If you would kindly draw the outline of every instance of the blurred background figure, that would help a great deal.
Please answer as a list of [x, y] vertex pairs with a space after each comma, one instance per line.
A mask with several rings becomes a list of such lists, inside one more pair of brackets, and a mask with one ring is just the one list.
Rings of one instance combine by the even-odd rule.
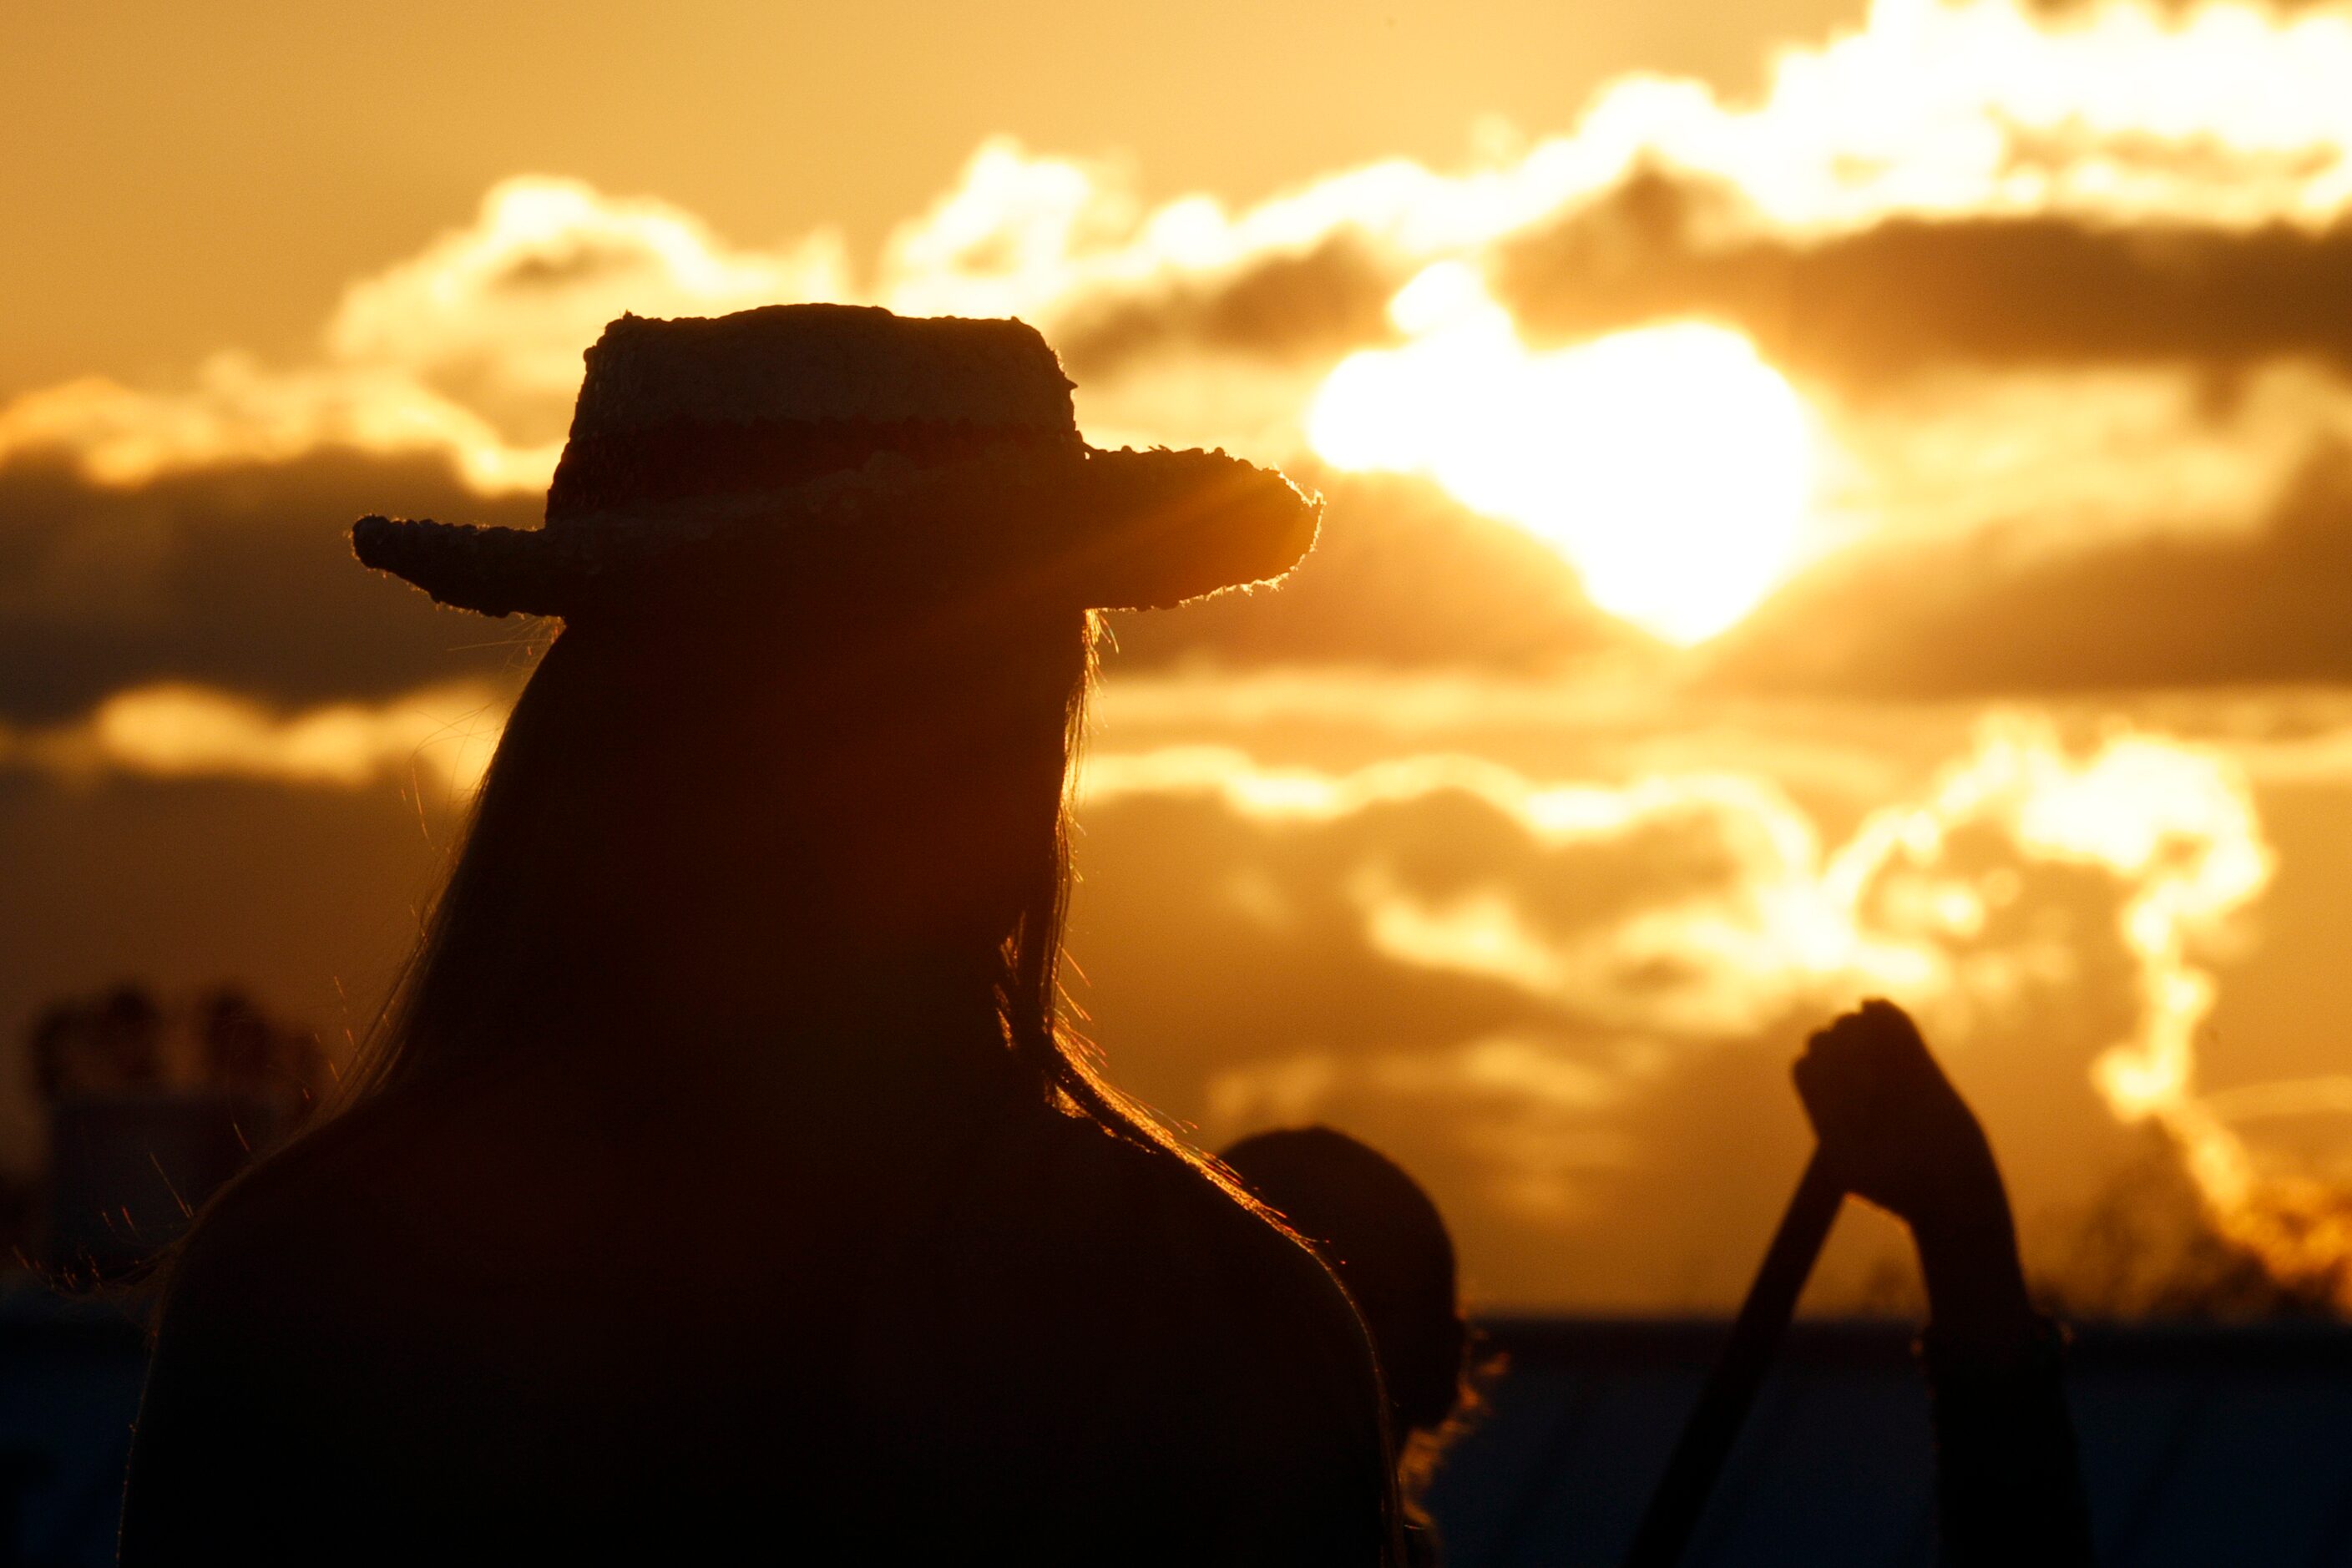
[[253, 1159], [299, 1128], [329, 1078], [328, 1065], [312, 1031], [269, 1017], [241, 988], [223, 984], [168, 1007], [142, 985], [125, 983], [93, 995], [60, 997], [41, 1011], [29, 1031], [27, 1058], [48, 1131], [47, 1160], [25, 1210], [16, 1249], [65, 1282], [115, 1279], [136, 1268], [183, 1231], [194, 1209]]
[[1415, 1564], [1434, 1564], [1439, 1559], [1439, 1538], [1423, 1503], [1428, 1484], [1472, 1397], [1465, 1380], [1470, 1335], [1459, 1305], [1455, 1251], [1442, 1215], [1419, 1184], [1401, 1167], [1371, 1147], [1335, 1129], [1317, 1126], [1257, 1133], [1233, 1145], [1221, 1157], [1254, 1195], [1282, 1215], [1338, 1274], [1366, 1323], [1381, 1371], [1397, 1452], [1407, 1543]]
[[[1917, 1345], [1931, 1395], [1938, 1561], [1951, 1565], [2031, 1564], [2079, 1568], [2092, 1561], [2090, 1521], [2064, 1386], [2064, 1332], [2032, 1305], [2023, 1278], [2005, 1184], [1983, 1129], [1900, 1008], [1874, 1000], [1813, 1034], [1793, 1069], [1798, 1093], [1843, 1189], [1896, 1217], [1910, 1230], [1927, 1289], [1931, 1319]], [[1432, 1200], [1405, 1171], [1363, 1142], [1324, 1126], [1260, 1133], [1234, 1144], [1222, 1157], [1244, 1185], [1311, 1243], [1349, 1289], [1372, 1340], [1386, 1387], [1412, 1561], [1437, 1563], [1443, 1546], [1424, 1504], [1441, 1457], [1462, 1426], [1467, 1342], [1452, 1237]], [[1580, 1482], [1600, 1490], [1611, 1485], [1597, 1474]]]
[[273, 1140], [297, 1128], [331, 1079], [329, 1067], [315, 1033], [270, 1019], [243, 991], [225, 985], [199, 999], [193, 1012], [192, 1035], [199, 1052], [197, 1065], [203, 1083], [247, 1097], [267, 1112], [268, 1125], [261, 1131]]
[[125, 983], [94, 997], [59, 999], [44, 1010], [32, 1027], [30, 1044], [36, 1086], [44, 1100], [52, 1102], [69, 1096], [102, 1094], [153, 1085], [162, 1077], [163, 1014], [149, 993], [139, 985]]

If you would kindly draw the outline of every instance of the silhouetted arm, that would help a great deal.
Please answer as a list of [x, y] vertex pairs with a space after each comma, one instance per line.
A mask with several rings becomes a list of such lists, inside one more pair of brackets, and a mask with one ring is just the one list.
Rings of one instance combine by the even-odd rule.
[[1914, 1229], [1929, 1289], [1931, 1322], [1920, 1341], [1920, 1354], [1931, 1385], [1938, 1458], [1937, 1492], [1945, 1560], [1950, 1563], [2086, 1564], [2092, 1561], [2090, 1533], [2073, 1426], [2063, 1387], [2063, 1339], [2057, 1325], [2033, 1310], [2026, 1295], [2008, 1204], [1997, 1187], [1974, 1218], [1917, 1225]]
[[1909, 1017], [1890, 1004], [1874, 1000], [1813, 1037], [1796, 1068], [1796, 1083], [1828, 1157], [1850, 1191], [1903, 1218], [1914, 1235], [1929, 1295], [1930, 1322], [1920, 1342], [1934, 1401], [1939, 1528], [1947, 1564], [2073, 1568], [2092, 1563], [2091, 1538], [2071, 1418], [2063, 1397], [2062, 1339], [2058, 1328], [2033, 1310], [2026, 1290], [2007, 1193], [1981, 1126], [1936, 1064]]

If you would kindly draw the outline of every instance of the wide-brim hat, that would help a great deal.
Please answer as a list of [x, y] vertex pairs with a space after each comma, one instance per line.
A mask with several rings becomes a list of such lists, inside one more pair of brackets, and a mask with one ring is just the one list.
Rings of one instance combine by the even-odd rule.
[[821, 592], [970, 589], [1084, 608], [1150, 608], [1281, 578], [1313, 545], [1321, 505], [1277, 473], [1215, 451], [1097, 450], [1077, 435], [1069, 383], [1044, 338], [1020, 321], [903, 318], [880, 309], [823, 304], [767, 307], [711, 319], [619, 318], [586, 353], [586, 374], [538, 530], [367, 517], [352, 529], [358, 558], [467, 611], [572, 617], [628, 603], [654, 582], [686, 575], [739, 590], [787, 583]]

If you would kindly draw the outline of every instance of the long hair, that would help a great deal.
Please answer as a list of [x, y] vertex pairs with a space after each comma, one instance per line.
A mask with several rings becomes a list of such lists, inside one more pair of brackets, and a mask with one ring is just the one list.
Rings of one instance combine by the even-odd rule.
[[[1125, 1312], [1087, 1312], [1088, 1292], [989, 1290], [970, 1300], [862, 1287], [878, 1217], [932, 1215], [986, 1120], [1056, 1119], [1036, 1148], [1057, 1151], [1065, 1114], [1172, 1155], [1262, 1215], [1229, 1179], [1104, 1083], [1063, 1020], [1058, 974], [1070, 884], [1070, 790], [1095, 662], [1092, 616], [970, 593], [911, 603], [838, 595], [721, 622], [652, 603], [629, 618], [578, 618], [547, 647], [513, 711], [419, 941], [347, 1081], [341, 1109], [364, 1114], [453, 1097], [464, 1119], [486, 1107], [522, 1146], [575, 1157], [573, 1110], [602, 1124], [620, 1094], [659, 1092], [689, 1058], [717, 1067], [673, 1103], [699, 1117], [709, 1092], [737, 1093], [750, 1052], [772, 1051], [782, 1093], [754, 1089], [752, 1137], [663, 1141], [624, 1174], [651, 1195], [618, 1234], [667, 1238], [676, 1196], [730, 1226], [744, 1173], [780, 1176], [758, 1202], [793, 1262], [761, 1296], [818, 1412], [845, 1392], [830, 1370], [853, 1326], [918, 1335], [938, 1366], [1019, 1366], [1000, 1341], [1039, 1315], [1107, 1410], [1118, 1405], [1118, 1357], [1150, 1358], [1173, 1424], [1143, 1453], [1113, 1443], [1101, 1500], [1055, 1495], [1066, 1449], [1032, 1453], [1022, 1526], [1074, 1543], [1139, 1499], [1163, 1497], [1169, 1447], [1222, 1453], [1233, 1433], [1184, 1425], [1200, 1409], [1271, 1410], [1318, 1457], [1298, 1519], [1317, 1521], [1379, 1501], [1383, 1531], [1396, 1520], [1378, 1373], [1345, 1296], [1259, 1249], [1280, 1241], [1155, 1198], [1115, 1218], [1144, 1225], [1145, 1252], [1057, 1247], [1045, 1286], [1104, 1253], [1110, 1299], [1190, 1264], [1185, 1237], [1217, 1247], [1202, 1285], [1234, 1315], [1193, 1332], [1161, 1317], [1168, 1342], [1139, 1341]], [[249, 1191], [309, 1194], [304, 1173], [383, 1134], [437, 1123], [434, 1105], [421, 1118], [339, 1116], [247, 1177]], [[830, 1488], [836, 1444], [821, 1420], [779, 1436], [777, 1472]], [[1203, 1530], [1260, 1529], [1274, 1504], [1244, 1476]], [[985, 1238], [921, 1219], [887, 1232], [919, 1274], [931, 1242]], [[532, 1146], [535, 1099], [586, 1071], [588, 1099], [554, 1107], [552, 1142]], [[1096, 1426], [1066, 1408], [1040, 1428], [1018, 1406], [1029, 1389], [996, 1404], [1015, 1431]], [[1231, 1365], [1220, 1406], [1194, 1397]], [[657, 1293], [673, 1288], [658, 1267], [630, 1275]], [[938, 1480], [958, 1496], [971, 1466]]]
[[947, 886], [933, 917], [943, 955], [983, 967], [1006, 1048], [1042, 1097], [1122, 1135], [1176, 1148], [1154, 1119], [1105, 1084], [1085, 1043], [1066, 1027], [1059, 975], [1070, 886], [1070, 795], [1095, 667], [1096, 617], [929, 599], [881, 613], [853, 604], [815, 604], [754, 624], [660, 613], [569, 628], [548, 646], [515, 709], [469, 812], [446, 881], [424, 913], [420, 938], [341, 1084], [338, 1110], [452, 1079], [612, 1026], [655, 1029], [679, 998], [646, 996], [644, 949], [667, 909], [718, 905], [720, 920], [756, 914], [782, 951], [855, 941], [858, 901], [881, 837], [945, 815], [951, 825], [931, 866]]

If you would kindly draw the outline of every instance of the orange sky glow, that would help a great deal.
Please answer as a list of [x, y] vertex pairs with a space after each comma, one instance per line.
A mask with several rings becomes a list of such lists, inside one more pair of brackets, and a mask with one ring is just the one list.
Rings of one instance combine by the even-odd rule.
[[[937, 101], [895, 142], [830, 87], [752, 132], [756, 78], [703, 54], [754, 22], [713, 20], [702, 42], [567, 44], [641, 132], [652, 110], [614, 84], [635, 57], [684, 118], [645, 146], [530, 135], [540, 84], [371, 153], [361, 119], [321, 110], [326, 142], [379, 182], [266, 209], [214, 167], [217, 225], [158, 190], [152, 210], [205, 228], [149, 319], [112, 202], [15, 169], [0, 194], [54, 218], [49, 249], [0, 266], [17, 295], [56, 303], [0, 363], [0, 659], [34, 672], [0, 695], [0, 841], [27, 847], [0, 930], [40, 928], [0, 975], [0, 1028], [55, 991], [122, 973], [248, 974], [337, 1030], [362, 1017], [528, 661], [528, 637], [320, 595], [358, 509], [527, 520], [560, 452], [583, 351], [606, 320], [827, 299], [1036, 322], [1063, 353], [1096, 444], [1217, 445], [1287, 466], [1330, 498], [1323, 550], [1283, 595], [1120, 627], [1083, 782], [1082, 998], [1116, 1072], [1213, 1142], [1280, 1121], [1336, 1120], [1424, 1173], [1462, 1231], [1472, 1286], [1502, 1305], [1695, 1306], [1735, 1292], [1802, 1149], [1782, 1067], [1805, 1026], [1868, 992], [1916, 1007], [1980, 1105], [2018, 1184], [2031, 1262], [2054, 1279], [2088, 1215], [2159, 1144], [2193, 1223], [2352, 1307], [2352, 1087], [2334, 1042], [2352, 752], [2352, 338], [2337, 320], [2352, 253], [2352, 7], [2011, 0], [1788, 4], [1732, 25], [1675, 5], [1642, 22], [1496, 14], [1440, 47], [1438, 7], [1270, 23], [1294, 54], [1232, 64], [1230, 121], [1193, 133], [1223, 8], [1164, 43], [1126, 108], [1069, 65], [1100, 23], [1045, 5], [1010, 31], [1072, 52], [1003, 62], [1045, 107], [1006, 110], [934, 48], [887, 95]], [[759, 40], [796, 82], [814, 58], [884, 59], [909, 18], [886, 7], [866, 28]], [[1821, 1299], [1860, 1300], [1888, 1240], [1861, 1225], [1831, 1255]], [[172, 166], [256, 146], [245, 108], [225, 102]], [[225, 235], [248, 209], [286, 247], [240, 284]], [[136, 884], [130, 844], [178, 867], [136, 898], [59, 893]], [[69, 141], [53, 86], [0, 111]], [[313, 814], [306, 864], [270, 846], [274, 812]], [[268, 153], [295, 192], [326, 175], [291, 147]], [[250, 604], [213, 584], [207, 561], [258, 584]], [[1518, 57], [1538, 34], [1558, 59], [1549, 83]], [[1349, 106], [1398, 88], [1393, 124]], [[208, 896], [248, 911], [210, 930]], [[486, 58], [529, 49], [493, 26]]]

